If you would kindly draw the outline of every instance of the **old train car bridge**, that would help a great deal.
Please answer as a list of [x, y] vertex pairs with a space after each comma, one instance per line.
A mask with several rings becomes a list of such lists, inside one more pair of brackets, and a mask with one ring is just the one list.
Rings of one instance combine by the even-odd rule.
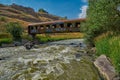
[[37, 23], [29, 24], [28, 27], [28, 33], [33, 36], [37, 35], [35, 34], [49, 33], [57, 33], [72, 32], [79, 32], [80, 30], [80, 26], [81, 22], [84, 22], [86, 20], [84, 19], [75, 19], [73, 20], [63, 20], [53, 21], [45, 22]]
[[26, 48], [26, 49], [30, 49], [34, 46], [35, 42], [34, 42], [36, 34], [51, 33], [59, 33], [74, 32], [80, 32], [80, 30], [81, 22], [85, 22], [85, 19], [76, 19], [72, 20], [63, 20], [53, 21], [45, 22], [37, 23], [29, 24], [28, 27], [28, 34], [32, 36], [33, 40], [34, 41], [29, 42], [24, 45]]

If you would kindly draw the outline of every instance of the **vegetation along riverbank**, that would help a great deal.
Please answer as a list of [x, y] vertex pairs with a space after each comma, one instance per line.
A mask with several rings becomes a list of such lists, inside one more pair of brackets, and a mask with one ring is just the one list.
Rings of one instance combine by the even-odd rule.
[[87, 14], [87, 18], [86, 23], [84, 23], [82, 27], [86, 34], [86, 37], [85, 37], [88, 44], [93, 47], [96, 47], [96, 54], [97, 56], [103, 54], [104, 54], [108, 57], [110, 58], [110, 62], [112, 63], [115, 68], [117, 73], [118, 73], [119, 76], [120, 74], [120, 23], [119, 25], [120, 21], [120, 12], [119, 7], [120, 7], [119, 5], [120, 1], [118, 0], [114, 1], [116, 0], [102, 0], [98, 1], [94, 0], [88, 0], [89, 4]]

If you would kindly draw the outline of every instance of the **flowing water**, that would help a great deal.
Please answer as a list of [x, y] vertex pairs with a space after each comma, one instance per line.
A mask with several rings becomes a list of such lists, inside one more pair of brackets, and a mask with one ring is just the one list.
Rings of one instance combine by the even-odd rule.
[[40, 45], [39, 48], [36, 49], [34, 48], [30, 50], [26, 50], [23, 46], [17, 47], [1, 48], [0, 51], [0, 80], [101, 80], [97, 70], [96, 69], [93, 65], [91, 60], [89, 56], [87, 56], [85, 51], [84, 49], [85, 45], [82, 47], [79, 46], [80, 41], [82, 42], [82, 40], [81, 40], [68, 40], [64, 41], [49, 43], [44, 45]]

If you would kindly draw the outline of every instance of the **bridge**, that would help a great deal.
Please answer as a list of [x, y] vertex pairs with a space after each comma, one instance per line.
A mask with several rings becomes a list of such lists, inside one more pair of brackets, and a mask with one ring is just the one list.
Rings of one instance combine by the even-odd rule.
[[[74, 32], [80, 32], [80, 30], [81, 22], [85, 22], [85, 19], [76, 19], [72, 20], [61, 20], [53, 21], [45, 22], [37, 23], [33, 23], [28, 25], [28, 34], [32, 36], [33, 39], [35, 39], [36, 34], [51, 33], [59, 33]], [[34, 40], [25, 44], [26, 49], [31, 49], [34, 45], [35, 44]]]
[[61, 20], [53, 21], [45, 22], [37, 23], [29, 24], [28, 27], [28, 33], [34, 37], [36, 34], [49, 33], [57, 33], [72, 32], [80, 32], [80, 28], [81, 22], [85, 22], [85, 19], [76, 19], [72, 20]]

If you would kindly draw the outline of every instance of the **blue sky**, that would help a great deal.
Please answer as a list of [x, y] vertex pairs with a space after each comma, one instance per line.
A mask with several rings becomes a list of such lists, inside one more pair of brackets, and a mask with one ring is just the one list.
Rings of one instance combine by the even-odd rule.
[[35, 11], [38, 11], [39, 8], [42, 8], [46, 10], [51, 14], [52, 14], [63, 17], [65, 16], [69, 17], [67, 18], [69, 19], [83, 18], [82, 17], [84, 18], [86, 14], [85, 11], [86, 13], [87, 4], [87, 0], [0, 0], [0, 3], [9, 5], [13, 3], [15, 3], [19, 5], [23, 5], [24, 6], [33, 8]]

